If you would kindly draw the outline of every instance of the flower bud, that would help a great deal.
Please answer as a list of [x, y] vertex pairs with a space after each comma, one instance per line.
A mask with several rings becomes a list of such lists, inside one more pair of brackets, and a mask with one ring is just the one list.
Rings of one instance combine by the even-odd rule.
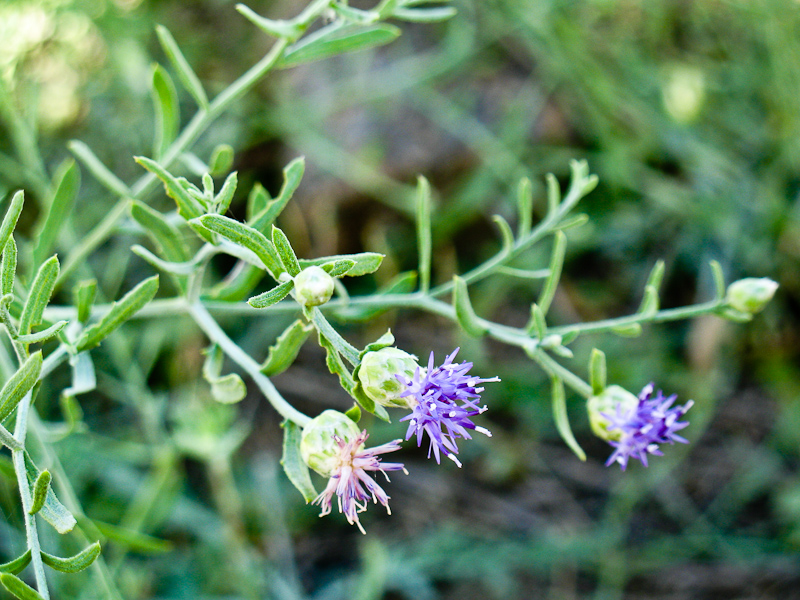
[[778, 287], [778, 283], [768, 278], [745, 278], [732, 283], [727, 290], [726, 300], [731, 307], [744, 313], [753, 314], [760, 312], [773, 297]]
[[387, 347], [382, 349], [366, 353], [362, 359], [358, 372], [358, 377], [366, 395], [380, 405], [394, 407], [410, 407], [405, 397], [400, 397], [407, 387], [398, 379], [398, 375], [411, 381], [418, 367], [415, 357], [397, 348]]
[[295, 296], [298, 302], [305, 306], [318, 306], [323, 304], [330, 300], [334, 290], [334, 279], [326, 272], [321, 268], [317, 266], [309, 266], [303, 270], [294, 278], [295, 290]]
[[335, 436], [346, 442], [355, 440], [361, 433], [357, 425], [349, 417], [335, 410], [326, 410], [314, 419], [304, 427], [300, 444], [300, 451], [304, 462], [311, 468], [325, 477], [329, 477], [339, 465], [340, 448], [336, 441]]
[[619, 440], [622, 434], [621, 429], [607, 430], [611, 422], [604, 414], [615, 414], [619, 412], [627, 412], [638, 404], [638, 398], [632, 393], [617, 385], [612, 385], [605, 388], [601, 394], [590, 397], [587, 403], [587, 407], [591, 429], [597, 436], [606, 441]]

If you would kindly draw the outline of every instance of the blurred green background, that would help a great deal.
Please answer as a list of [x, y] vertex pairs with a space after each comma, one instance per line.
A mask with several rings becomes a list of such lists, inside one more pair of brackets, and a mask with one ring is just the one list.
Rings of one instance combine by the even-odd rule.
[[[243, 217], [247, 190], [256, 181], [277, 192], [282, 167], [295, 156], [306, 155], [306, 177], [280, 221], [301, 256], [372, 250], [388, 254], [373, 282], [359, 282], [349, 291], [362, 294], [416, 264], [412, 207], [416, 175], [428, 176], [437, 194], [434, 236], [435, 278], [442, 282], [480, 262], [499, 246], [490, 215], [498, 213], [513, 222], [515, 186], [522, 175], [534, 180], [538, 216], [544, 212], [543, 176], [552, 171], [566, 185], [569, 159], [586, 158], [601, 184], [582, 204], [591, 224], [570, 232], [565, 273], [551, 313], [555, 323], [600, 319], [635, 312], [648, 272], [659, 257], [666, 261], [663, 307], [708, 300], [713, 292], [708, 260], [720, 261], [729, 280], [766, 275], [782, 285], [773, 303], [749, 325], [710, 318], [646, 328], [638, 339], [586, 334], [574, 342], [576, 372], [584, 373], [592, 346], [606, 351], [610, 381], [637, 392], [648, 382], [697, 403], [689, 414], [688, 447], [671, 447], [646, 470], [636, 462], [624, 473], [602, 466], [611, 449], [591, 435], [580, 399], [570, 397], [573, 427], [590, 460], [581, 464], [560, 440], [552, 423], [548, 380], [517, 350], [470, 340], [436, 317], [400, 311], [344, 331], [361, 345], [391, 327], [404, 350], [440, 358], [459, 344], [479, 375], [503, 378], [484, 394], [490, 409], [483, 422], [495, 436], [464, 445], [464, 469], [433, 463], [411, 445], [401, 453], [411, 475], [392, 477], [392, 517], [373, 506], [365, 516], [366, 538], [337, 514], [319, 520], [279, 471], [281, 433], [277, 417], [254, 392], [238, 408], [213, 404], [200, 376], [204, 338], [187, 320], [136, 321], [97, 351], [99, 388], [81, 399], [88, 429], [53, 444], [89, 517], [150, 536], [105, 544], [104, 554], [125, 598], [506, 599], [800, 599], [800, 440], [798, 306], [800, 240], [800, 4], [791, 1], [653, 0], [460, 0], [456, 18], [436, 25], [404, 24], [401, 39], [383, 48], [271, 74], [207, 132], [194, 149], [203, 158], [222, 141], [234, 145], [241, 184], [231, 213]], [[125, 182], [142, 174], [131, 156], [150, 152], [153, 136], [149, 66], [166, 62], [154, 34], [155, 23], [167, 25], [212, 96], [262, 56], [271, 42], [223, 0], [6, 0], [0, 7], [0, 70], [5, 91], [0, 117], [0, 195], [24, 186], [29, 197], [18, 240], [23, 251], [50, 175], [67, 155], [66, 141], [81, 138]], [[274, 381], [287, 397], [309, 414], [350, 404], [326, 371], [322, 351], [307, 344], [294, 367]], [[152, 272], [128, 250], [140, 237], [126, 228], [90, 258], [107, 299]], [[498, 275], [474, 288], [477, 313], [517, 326], [525, 322], [537, 288]], [[80, 197], [58, 250], [63, 251], [101, 219], [115, 201], [84, 172]], [[0, 478], [0, 563], [24, 550], [15, 485]], [[252, 355], [260, 357], [289, 320], [228, 318], [222, 324]], [[58, 598], [99, 598], [93, 573], [55, 578]], [[254, 0], [248, 6], [270, 18], [290, 18], [305, 6], [297, 0]], [[69, 381], [55, 374], [36, 403], [44, 417], [58, 418], [58, 393]], [[243, 444], [229, 461], [214, 461], [205, 450], [226, 438], [232, 423]], [[402, 435], [405, 427], [369, 422], [375, 442]], [[45, 545], [74, 552], [79, 542], [49, 536]], [[37, 134], [21, 139], [13, 123], [22, 117]], [[170, 205], [160, 189], [148, 202], [164, 211]], [[193, 112], [191, 97], [180, 95], [184, 123]], [[547, 260], [545, 248], [524, 264], [537, 268]], [[40, 147], [41, 161], [19, 148]]]

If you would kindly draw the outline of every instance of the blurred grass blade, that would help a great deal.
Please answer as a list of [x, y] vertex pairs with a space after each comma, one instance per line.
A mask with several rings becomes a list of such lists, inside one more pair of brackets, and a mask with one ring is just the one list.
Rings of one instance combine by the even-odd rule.
[[130, 318], [150, 301], [158, 290], [159, 278], [155, 275], [143, 281], [127, 293], [118, 301], [113, 303], [107, 314], [103, 316], [99, 322], [85, 330], [76, 344], [77, 351], [81, 352], [95, 347], [106, 337], [123, 323]]
[[131, 197], [132, 193], [128, 186], [117, 177], [106, 167], [86, 144], [78, 140], [73, 140], [68, 143], [68, 148], [97, 180], [108, 189], [117, 195], [123, 197]]
[[299, 186], [303, 176], [305, 168], [305, 161], [304, 157], [298, 157], [290, 162], [283, 170], [283, 177], [284, 181], [277, 197], [273, 200], [268, 202], [264, 208], [257, 211], [254, 217], [248, 221], [248, 225], [266, 234], [291, 198]]
[[37, 351], [29, 357], [9, 379], [0, 390], [0, 422], [4, 421], [13, 411], [26, 394], [31, 391], [38, 380], [41, 372], [42, 362], [42, 355], [41, 351]]
[[287, 68], [308, 62], [320, 60], [344, 53], [353, 52], [384, 45], [393, 41], [400, 35], [400, 29], [394, 26], [386, 24], [376, 24], [367, 26], [353, 25], [344, 25], [340, 22], [335, 22], [302, 39], [287, 50], [279, 64], [280, 68]]
[[579, 227], [589, 222], [589, 217], [586, 213], [581, 213], [562, 220], [554, 226], [554, 229], [559, 229], [557, 230], [564, 231], [574, 228]]
[[715, 300], [722, 300], [725, 298], [727, 290], [726, 291], [725, 278], [720, 263], [713, 259], [709, 264], [711, 269], [715, 287]]
[[57, 256], [54, 255], [40, 266], [34, 279], [20, 317], [19, 324], [19, 334], [24, 335], [30, 333], [32, 328], [41, 324], [44, 311], [50, 299], [57, 281], [60, 267]]
[[20, 190], [14, 194], [0, 226], [0, 248], [5, 248], [6, 244], [11, 237], [15, 228], [24, 204], [24, 192]]
[[433, 7], [429, 8], [398, 8], [393, 11], [392, 16], [397, 19], [411, 22], [426, 23], [439, 22], [450, 19], [457, 14], [457, 10], [452, 7]]
[[543, 314], [546, 315], [553, 299], [559, 282], [566, 252], [566, 236], [562, 231], [557, 231], [554, 236], [554, 240], [549, 267], [550, 274], [546, 280], [537, 303]]
[[469, 298], [467, 285], [463, 278], [454, 275], [453, 305], [454, 304], [457, 319], [459, 324], [465, 332], [474, 337], [479, 337], [485, 334], [487, 330], [486, 327], [477, 316], [474, 311]]
[[17, 262], [17, 247], [15, 242], [13, 236], [10, 236], [3, 251], [2, 261], [0, 264], [0, 295], [4, 296], [13, 293]]
[[249, 305], [255, 308], [266, 308], [281, 301], [290, 293], [294, 286], [294, 280], [289, 280], [268, 291], [253, 297], [248, 300]]
[[30, 550], [26, 550], [26, 552], [12, 561], [0, 565], [0, 573], [8, 573], [14, 575], [18, 574], [27, 567], [31, 560], [31, 554]]
[[592, 394], [596, 396], [601, 394], [605, 388], [607, 383], [607, 370], [605, 353], [594, 347], [591, 353], [589, 370], [590, 374], [590, 381], [592, 389]]
[[32, 499], [32, 505], [29, 511], [29, 514], [33, 515], [39, 512], [43, 508], [50, 485], [51, 479], [51, 475], [48, 470], [44, 470], [39, 475], [35, 481], [33, 488]]
[[300, 266], [295, 253], [288, 239], [283, 231], [277, 227], [273, 225], [272, 230], [272, 242], [283, 266], [288, 273], [293, 277], [297, 275], [300, 271]]
[[260, 231], [237, 221], [221, 215], [206, 215], [198, 219], [203, 227], [226, 238], [235, 244], [243, 247], [253, 252], [275, 279], [284, 271], [279, 254], [274, 246]]
[[300, 443], [302, 435], [302, 429], [293, 422], [287, 420], [282, 425], [284, 432], [282, 457], [280, 462], [289, 480], [302, 495], [307, 504], [312, 502], [318, 494], [311, 480], [308, 467], [303, 461], [300, 452]]
[[330, 256], [313, 259], [300, 259], [299, 263], [301, 270], [313, 265], [320, 266], [329, 263], [343, 261], [351, 261], [355, 264], [346, 272], [346, 276], [360, 276], [377, 271], [385, 257], [383, 254], [372, 252], [364, 252], [362, 253]]
[[513, 249], [515, 241], [513, 232], [507, 221], [500, 215], [493, 215], [492, 219], [498, 226], [500, 230], [502, 242], [502, 251], [507, 254]]
[[[126, 528], [93, 519], [91, 519], [89, 525], [97, 529], [103, 536], [109, 540], [117, 543], [131, 550], [151, 554], [160, 554], [172, 550], [172, 544], [168, 541], [164, 540], [136, 531]], [[82, 522], [81, 528], [86, 528]]]
[[518, 238], [522, 238], [530, 233], [532, 224], [533, 196], [532, 183], [529, 178], [525, 177], [520, 180], [517, 190], [518, 225], [517, 234]]
[[89, 567], [95, 560], [100, 555], [101, 549], [99, 542], [95, 542], [87, 547], [79, 553], [69, 558], [62, 558], [43, 552], [42, 553], [42, 559], [45, 564], [56, 570], [66, 573], [77, 573]]
[[170, 262], [184, 262], [189, 260], [189, 251], [182, 237], [177, 229], [165, 219], [162, 214], [137, 200], [133, 200], [130, 208], [132, 217], [142, 227], [158, 246], [166, 260]]
[[39, 223], [35, 228], [34, 236], [37, 240], [33, 253], [34, 264], [39, 264], [49, 255], [55, 244], [62, 227], [74, 204], [80, 185], [80, 172], [77, 165], [73, 159], [67, 159], [60, 165], [54, 178], [53, 185], [55, 192], [45, 215], [41, 215]]
[[430, 287], [432, 252], [431, 197], [430, 184], [426, 178], [419, 176], [417, 184], [416, 205], [416, 228], [419, 265], [418, 269], [420, 289], [423, 293], [427, 293]]
[[195, 100], [201, 109], [206, 110], [209, 105], [208, 99], [199, 79], [180, 50], [175, 40], [167, 28], [159, 24], [156, 28], [156, 32], [162, 47], [165, 53], [176, 70], [178, 77], [182, 84]]
[[585, 453], [574, 438], [569, 422], [567, 413], [565, 392], [562, 380], [555, 375], [551, 375], [551, 380], [553, 411], [553, 415], [557, 429], [562, 438], [565, 442], [581, 461], [585, 461], [586, 457]]
[[20, 600], [44, 600], [42, 596], [35, 590], [14, 575], [8, 573], [0, 574], [0, 583], [13, 595]]
[[548, 208], [548, 215], [554, 214], [557, 210], [560, 204], [561, 198], [561, 193], [558, 181], [553, 173], [548, 173], [546, 176]]
[[177, 178], [176, 178], [157, 162], [149, 158], [141, 156], [137, 156], [133, 159], [146, 169], [156, 175], [163, 183], [168, 196], [175, 200], [180, 215], [187, 220], [199, 217], [205, 213], [205, 208], [195, 199], [191, 196]]
[[90, 279], [79, 282], [73, 289], [73, 302], [76, 308], [78, 321], [83, 324], [87, 323], [91, 314], [91, 309], [96, 295], [97, 285], [96, 279]]
[[178, 133], [180, 122], [180, 111], [177, 92], [173, 82], [166, 70], [160, 64], [154, 64], [152, 72], [152, 85], [151, 89], [155, 115], [155, 128], [153, 154], [156, 159], [163, 157], [169, 147], [176, 138]]
[[298, 319], [285, 329], [277, 339], [275, 344], [269, 348], [268, 355], [265, 361], [261, 367], [261, 372], [268, 376], [274, 376], [284, 371], [294, 362], [301, 348], [314, 328], [300, 319]]
[[68, 324], [68, 321], [63, 320], [55, 323], [46, 329], [39, 332], [28, 334], [18, 335], [17, 341], [24, 344], [29, 344], [40, 343], [47, 340], [56, 335]]
[[244, 4], [236, 4], [236, 10], [255, 25], [268, 34], [278, 38], [282, 38], [293, 41], [299, 37], [306, 29], [299, 24], [289, 21], [268, 19], [261, 16], [256, 13]]

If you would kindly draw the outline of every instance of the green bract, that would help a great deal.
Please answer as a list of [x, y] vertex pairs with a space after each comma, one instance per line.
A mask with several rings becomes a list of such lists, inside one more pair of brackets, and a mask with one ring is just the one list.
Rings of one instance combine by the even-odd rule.
[[406, 397], [401, 398], [400, 394], [405, 390], [405, 386], [398, 380], [397, 375], [410, 379], [413, 377], [419, 366], [415, 357], [397, 348], [389, 347], [364, 354], [358, 372], [358, 377], [366, 395], [380, 405], [396, 407], [409, 407]]
[[779, 286], [778, 283], [768, 278], [744, 278], [733, 283], [728, 287], [726, 298], [729, 305], [733, 308], [745, 313], [754, 314], [761, 311], [772, 298]]
[[330, 300], [334, 290], [334, 279], [320, 267], [316, 266], [309, 266], [301, 271], [294, 279], [295, 291], [297, 301], [305, 306], [318, 306], [323, 304]]
[[617, 385], [613, 385], [606, 388], [601, 394], [592, 396], [587, 400], [587, 408], [592, 431], [599, 437], [606, 441], [618, 440], [622, 431], [608, 432], [608, 426], [610, 422], [603, 414], [615, 414], [620, 407], [624, 412], [635, 406], [638, 402], [638, 398], [632, 393]]
[[303, 461], [311, 468], [321, 475], [328, 477], [332, 475], [339, 463], [339, 447], [334, 437], [335, 436], [345, 441], [351, 441], [361, 434], [356, 424], [344, 414], [334, 410], [326, 410], [307, 424], [303, 429], [300, 445], [300, 451]]

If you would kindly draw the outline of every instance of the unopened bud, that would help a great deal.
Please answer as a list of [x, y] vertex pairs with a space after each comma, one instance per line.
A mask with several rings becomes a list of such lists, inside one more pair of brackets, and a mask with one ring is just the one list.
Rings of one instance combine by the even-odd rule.
[[773, 297], [780, 284], [768, 278], [745, 278], [732, 283], [728, 288], [726, 298], [729, 306], [744, 313], [753, 314], [760, 312]]
[[409, 407], [407, 399], [400, 396], [407, 387], [397, 378], [412, 379], [418, 367], [415, 357], [397, 348], [388, 347], [379, 350], [366, 353], [362, 359], [358, 372], [358, 378], [366, 395], [380, 405], [394, 407]]
[[321, 268], [317, 266], [310, 266], [302, 270], [294, 279], [296, 300], [305, 306], [318, 306], [323, 304], [330, 300], [334, 290], [334, 279], [326, 272]]
[[606, 441], [618, 440], [623, 432], [619, 428], [609, 432], [608, 428], [611, 422], [605, 415], [612, 415], [618, 412], [625, 413], [638, 404], [638, 398], [632, 393], [617, 385], [613, 385], [605, 388], [601, 394], [590, 397], [587, 403], [587, 407], [591, 429], [597, 436]]
[[335, 410], [326, 410], [307, 424], [303, 430], [300, 445], [300, 450], [303, 461], [311, 468], [325, 477], [329, 477], [339, 465], [340, 447], [336, 441], [336, 437], [346, 442], [356, 439], [360, 433], [358, 426], [349, 417]]

